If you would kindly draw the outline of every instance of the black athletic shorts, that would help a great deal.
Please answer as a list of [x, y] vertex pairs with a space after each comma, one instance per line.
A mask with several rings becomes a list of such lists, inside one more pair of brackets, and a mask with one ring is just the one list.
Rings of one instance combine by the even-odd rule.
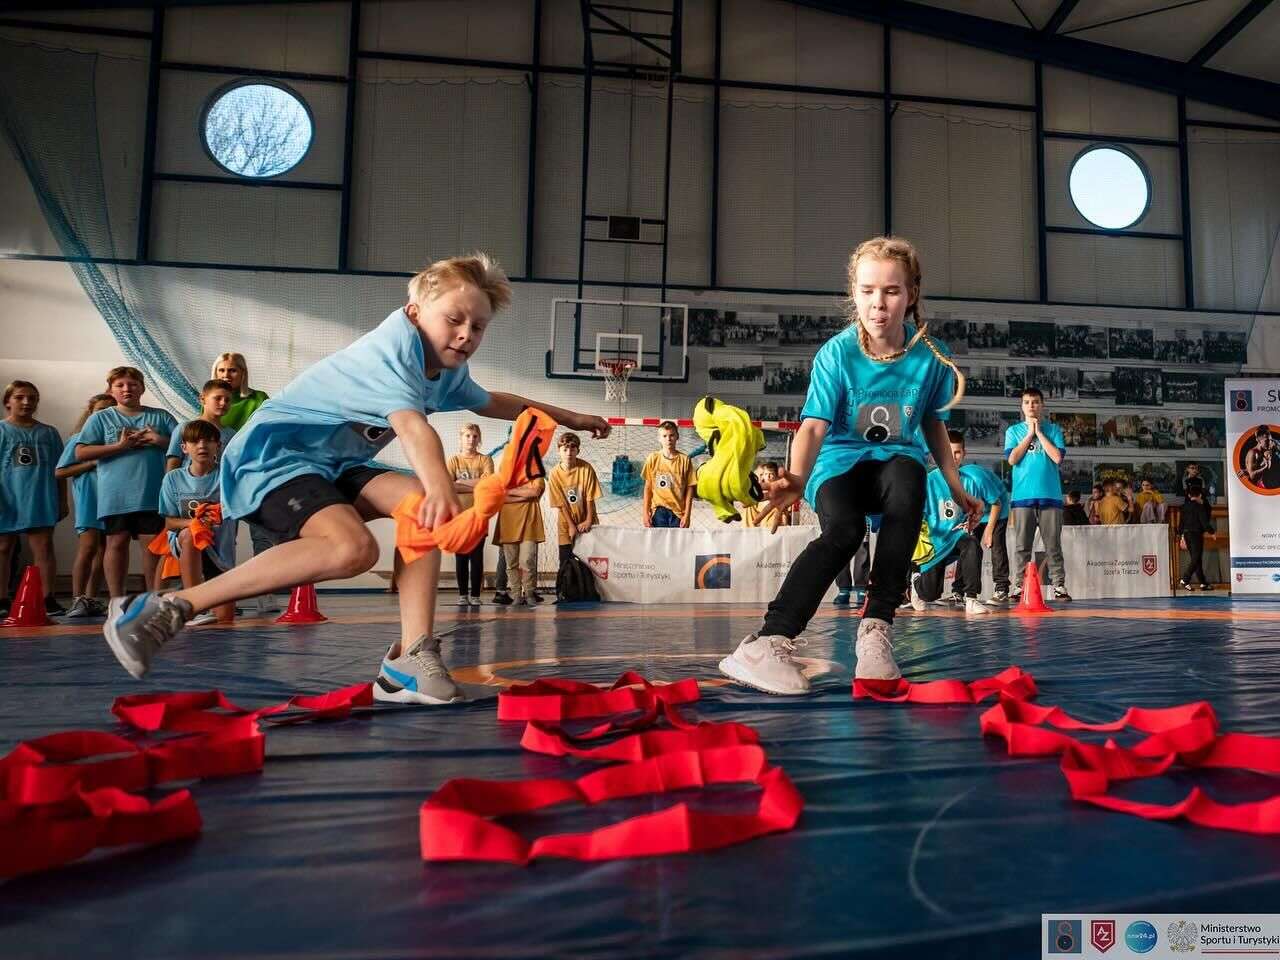
[[166, 527], [164, 519], [158, 512], [142, 511], [105, 516], [102, 520], [106, 535], [127, 533], [132, 537], [145, 535], [153, 537]]
[[363, 487], [376, 477], [392, 471], [368, 466], [358, 466], [345, 471], [333, 483], [316, 474], [308, 474], [289, 480], [267, 493], [259, 508], [244, 519], [267, 530], [277, 544], [297, 539], [303, 524], [319, 511], [334, 504], [353, 504]]

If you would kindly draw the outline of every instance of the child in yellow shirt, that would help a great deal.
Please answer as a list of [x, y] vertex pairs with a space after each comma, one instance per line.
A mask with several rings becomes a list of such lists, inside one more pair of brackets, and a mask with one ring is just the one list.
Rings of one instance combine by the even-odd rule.
[[[502, 548], [515, 605], [533, 605], [540, 601], [536, 593], [536, 568], [538, 545], [546, 539], [540, 503], [546, 484], [541, 477], [508, 491], [499, 515], [493, 542]], [[496, 597], [494, 602], [503, 602]]]
[[[464, 510], [472, 506], [474, 499], [473, 490], [479, 478], [496, 472], [492, 456], [478, 452], [482, 434], [477, 423], [467, 423], [460, 429], [460, 452], [447, 460], [447, 468], [454, 481], [454, 489]], [[484, 543], [483, 539], [471, 553], [455, 555], [458, 596], [457, 603], [458, 607], [479, 607], [484, 570]]]
[[562, 462], [549, 473], [548, 482], [550, 504], [558, 511], [559, 561], [562, 566], [573, 553], [573, 545], [578, 535], [589, 531], [598, 521], [594, 502], [602, 496], [597, 476], [591, 464], [578, 458], [580, 439], [575, 433], [565, 433], [560, 439], [558, 448]]
[[695, 483], [695, 474], [690, 457], [676, 449], [679, 438], [678, 428], [673, 421], [667, 420], [658, 425], [660, 449], [649, 455], [642, 469], [642, 476], [644, 480], [643, 509], [645, 527], [689, 527]]
[[[758, 504], [746, 504], [741, 512], [746, 527], [757, 527], [766, 523], [771, 511], [770, 505], [766, 499]], [[771, 461], [757, 463], [754, 473], [762, 491], [768, 489], [768, 485], [778, 479], [779, 473], [779, 465]], [[779, 526], [785, 526], [790, 524], [790, 514], [782, 512]]]

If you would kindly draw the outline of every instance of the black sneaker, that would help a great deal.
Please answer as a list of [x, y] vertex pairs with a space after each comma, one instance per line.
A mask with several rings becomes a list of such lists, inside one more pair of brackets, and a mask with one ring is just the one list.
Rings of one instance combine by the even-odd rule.
[[1180, 580], [1178, 585], [1179, 589], [1186, 591], [1190, 591], [1194, 589], [1192, 585], [1185, 580]]
[[1071, 602], [1072, 598], [1063, 586], [1055, 586], [1053, 589], [1053, 598], [1058, 601], [1065, 602]]
[[7, 598], [0, 601], [0, 619], [4, 619], [9, 616], [11, 609], [11, 601]]
[[45, 610], [48, 615], [59, 616], [64, 615], [67, 611], [56, 599], [51, 593], [45, 597]]
[[1022, 596], [1022, 592], [1020, 589], [1011, 591], [1008, 595], [1007, 598], [1008, 603], [1016, 605], [1016, 604], [1020, 603]]
[[508, 592], [496, 592], [493, 599], [493, 603], [504, 606], [513, 604], [513, 599]]
[[545, 598], [538, 592], [535, 591], [528, 595], [530, 604], [540, 604], [544, 602]]
[[991, 602], [996, 603], [1006, 603], [1010, 601], [1010, 593], [1006, 590], [997, 590], [992, 593]]
[[1211, 591], [1215, 590], [1215, 585], [1208, 583], [1203, 583], [1200, 587], [1200, 591]]

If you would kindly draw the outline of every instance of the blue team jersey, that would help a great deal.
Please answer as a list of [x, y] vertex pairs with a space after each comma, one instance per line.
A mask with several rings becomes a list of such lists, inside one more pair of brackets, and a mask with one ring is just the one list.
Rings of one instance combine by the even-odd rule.
[[[921, 565], [922, 572], [927, 570], [946, 560], [954, 548], [967, 533], [965, 526], [967, 517], [963, 510], [955, 501], [949, 486], [940, 469], [935, 468], [927, 474], [926, 482], [925, 515], [935, 555], [926, 563]], [[973, 490], [965, 482], [965, 491], [974, 496]]]
[[[191, 474], [189, 464], [164, 475], [158, 499], [158, 509], [161, 516], [188, 519], [195, 517], [195, 507], [202, 503], [220, 503], [218, 470], [199, 477]], [[236, 523], [229, 519], [219, 525], [215, 532], [214, 543], [206, 552], [220, 570], [226, 570], [234, 565], [235, 553]], [[176, 557], [181, 556], [178, 541], [179, 531], [169, 530], [169, 541], [172, 554]]]
[[[1038, 440], [1033, 440], [1022, 459], [1012, 467], [1013, 475], [1011, 502], [1014, 506], [1025, 505], [1062, 505], [1062, 490], [1059, 467], [1044, 450]], [[1028, 429], [1025, 421], [1011, 425], [1005, 432], [1004, 455], [1006, 459], [1027, 435]], [[1042, 420], [1041, 431], [1065, 456], [1066, 447], [1061, 429], [1058, 425]]]
[[973, 496], [985, 503], [984, 518], [988, 516], [991, 506], [998, 502], [1001, 508], [997, 520], [1008, 518], [1010, 510], [1010, 495], [1005, 485], [995, 473], [983, 466], [972, 463], [965, 463], [958, 469], [966, 490]]
[[[853, 325], [826, 342], [814, 358], [807, 397], [800, 417], [826, 420], [830, 425], [805, 488], [805, 500], [814, 505], [819, 488], [829, 479], [844, 474], [863, 459], [884, 460], [903, 454], [925, 465], [926, 449], [921, 429], [927, 415], [946, 422], [950, 412], [938, 412], [953, 396], [955, 384], [953, 372], [936, 358], [927, 345], [918, 342], [902, 359], [887, 363], [870, 360], [861, 349]], [[908, 341], [915, 335], [915, 328], [907, 323], [905, 335]], [[945, 345], [938, 343], [939, 350], [946, 353]]]
[[[168, 448], [165, 454], [166, 458], [179, 458], [182, 462], [182, 466], [186, 465], [189, 459], [182, 450], [182, 442], [181, 435], [188, 421], [181, 423], [173, 430]], [[220, 426], [220, 447], [219, 458], [236, 431], [230, 427]]]
[[0, 534], [55, 526], [58, 521], [58, 489], [54, 472], [63, 448], [61, 437], [53, 427], [38, 422], [29, 427], [22, 427], [0, 419]]
[[[164, 472], [165, 447], [150, 445], [97, 460], [98, 518], [137, 512], [154, 512]], [[141, 430], [149, 426], [160, 436], [170, 436], [176, 424], [175, 418], [163, 410], [145, 407], [136, 416], [127, 416], [117, 407], [108, 407], [91, 415], [81, 431], [78, 443], [86, 445], [115, 444], [124, 428]]]
[[490, 395], [471, 380], [467, 366], [443, 371], [430, 380], [425, 373], [425, 354], [420, 334], [401, 309], [388, 316], [379, 326], [342, 351], [337, 352], [304, 371], [280, 393], [265, 402], [223, 452], [220, 473], [224, 509], [229, 517], [245, 517], [257, 510], [268, 492], [301, 475], [317, 475], [332, 482], [346, 470], [369, 462], [395, 438], [387, 416], [400, 411], [415, 410], [425, 413], [484, 408]]
[[[74, 523], [77, 534], [91, 529], [102, 530], [106, 527], [98, 517], [97, 496], [97, 471], [96, 467], [72, 478], [71, 482], [74, 501]], [[75, 466], [79, 464], [75, 454], [75, 448], [82, 435], [78, 432], [68, 439], [56, 467], [60, 469]]]

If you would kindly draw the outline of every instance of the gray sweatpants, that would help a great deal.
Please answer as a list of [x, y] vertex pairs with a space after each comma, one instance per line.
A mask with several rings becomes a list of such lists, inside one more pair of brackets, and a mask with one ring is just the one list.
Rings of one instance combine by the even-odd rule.
[[1035, 534], [1038, 527], [1045, 547], [1051, 583], [1056, 587], [1065, 587], [1065, 565], [1061, 545], [1061, 533], [1063, 522], [1063, 510], [1060, 506], [1052, 507], [1015, 507], [1011, 510], [1015, 539], [1015, 559], [1011, 578], [1014, 591], [1020, 591], [1027, 563], [1031, 560]]

